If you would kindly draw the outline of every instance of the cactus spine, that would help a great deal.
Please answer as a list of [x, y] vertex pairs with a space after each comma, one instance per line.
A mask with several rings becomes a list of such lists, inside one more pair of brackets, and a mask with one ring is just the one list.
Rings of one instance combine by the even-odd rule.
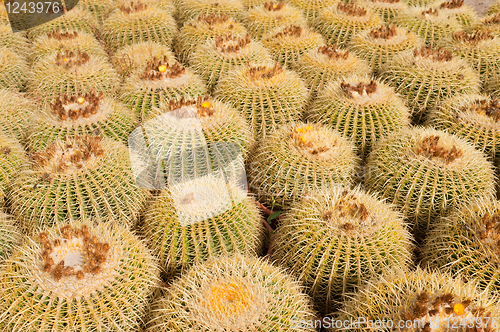
[[287, 3], [301, 10], [306, 18], [310, 24], [318, 17], [320, 12], [324, 9], [337, 4], [341, 1], [338, 0], [287, 0]]
[[488, 9], [486, 13], [486, 15], [490, 15], [500, 13], [500, 1], [497, 0], [496, 2], [491, 5]]
[[10, 215], [6, 214], [0, 208], [0, 261], [7, 259], [20, 243], [22, 236]]
[[22, 146], [16, 139], [6, 136], [2, 133], [0, 133], [0, 206], [3, 206], [5, 196], [10, 188], [14, 179], [14, 176], [20, 171], [22, 167], [28, 160], [28, 159]]
[[25, 86], [28, 75], [26, 74], [29, 72], [29, 68], [28, 64], [25, 59], [10, 49], [6, 47], [0, 47], [0, 88], [4, 88], [14, 90], [23, 90]]
[[0, 47], [5, 47], [11, 50], [15, 53], [26, 58], [30, 55], [31, 50], [31, 46], [27, 38], [23, 34], [19, 33], [13, 33], [11, 26], [7, 25], [0, 25]]
[[33, 102], [20, 94], [14, 92], [6, 89], [0, 89], [0, 127], [2, 133], [10, 137], [14, 138], [23, 143], [26, 135], [27, 129], [31, 122], [32, 113], [34, 112]]
[[371, 9], [374, 13], [380, 16], [384, 21], [384, 22], [388, 23], [402, 11], [408, 7], [406, 3], [402, 0], [366, 0], [364, 4], [367, 8]]
[[202, 15], [212, 14], [217, 15], [225, 14], [239, 20], [242, 18], [244, 8], [242, 2], [238, 0], [180, 0], [178, 6], [179, 19], [181, 22], [185, 22], [191, 19], [195, 19]]
[[470, 7], [464, 4], [464, 0], [448, 0], [446, 1], [442, 1], [436, 8], [443, 11], [451, 17], [456, 18], [460, 23], [464, 29], [470, 28], [478, 19], [477, 15], [474, 10]]

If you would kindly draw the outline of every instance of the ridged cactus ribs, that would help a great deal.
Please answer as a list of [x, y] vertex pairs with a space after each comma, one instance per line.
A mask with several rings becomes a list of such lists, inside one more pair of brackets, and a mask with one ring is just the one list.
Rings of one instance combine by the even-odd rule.
[[437, 159], [447, 164], [451, 163], [462, 156], [463, 152], [454, 145], [450, 147], [446, 147], [439, 144], [440, 137], [435, 135], [431, 135], [424, 138], [421, 143], [416, 149], [415, 152], [419, 155], [425, 156], [427, 158], [433, 160]]
[[397, 35], [396, 25], [391, 25], [389, 26], [384, 26], [377, 28], [372, 29], [368, 35], [372, 38], [376, 38], [389, 39]]
[[452, 33], [452, 38], [456, 41], [466, 42], [472, 45], [476, 45], [483, 41], [495, 39], [495, 35], [489, 30], [478, 30], [471, 33], [469, 33], [465, 31], [457, 31], [459, 32]]
[[299, 126], [293, 130], [290, 136], [293, 140], [298, 150], [305, 152], [314, 156], [319, 155], [328, 151], [337, 144], [334, 142], [329, 142], [329, 144], [325, 145], [321, 137], [318, 133], [315, 127], [311, 125], [307, 125], [306, 127]]
[[87, 63], [90, 59], [88, 53], [83, 51], [78, 50], [74, 52], [74, 51], [65, 50], [64, 52], [58, 52], [56, 58], [56, 65], [60, 66], [64, 66], [66, 68], [70, 68], [76, 66], [80, 66]]
[[159, 59], [155, 57], [149, 62], [144, 71], [144, 72], [139, 75], [139, 79], [150, 80], [161, 80], [167, 78], [177, 78], [185, 74], [185, 69], [182, 65], [177, 62], [172, 65], [169, 64], [167, 55], [163, 59]]
[[318, 47], [318, 53], [326, 55], [329, 59], [333, 60], [337, 60], [341, 59], [346, 60], [349, 56], [349, 51], [347, 50], [342, 51], [338, 49], [336, 44], [335, 44], [331, 46], [327, 45]]
[[454, 9], [462, 7], [464, 4], [464, 0], [452, 0], [450, 1], [441, 3], [439, 7], [439, 8], [444, 9]]
[[198, 96], [196, 100], [193, 99], [187, 100], [183, 97], [179, 100], [169, 100], [169, 111], [177, 110], [187, 106], [196, 106], [198, 116], [203, 117], [208, 117], [213, 115], [215, 111], [213, 104], [209, 102], [210, 96], [207, 95], [203, 96]]
[[281, 1], [277, 2], [276, 3], [271, 1], [272, 2], [268, 2], [264, 3], [264, 8], [269, 11], [279, 11], [284, 7], [285, 3]]
[[87, 226], [83, 225], [80, 229], [66, 225], [60, 229], [63, 238], [57, 238], [52, 241], [48, 238], [48, 234], [45, 232], [40, 233], [39, 237], [44, 247], [42, 254], [44, 271], [52, 276], [56, 282], [66, 277], [75, 276], [78, 280], [82, 280], [86, 274], [90, 274], [95, 275], [100, 273], [103, 266], [107, 259], [107, 255], [110, 248], [109, 242], [100, 242], [98, 238], [90, 233]]
[[444, 62], [451, 61], [453, 58], [452, 53], [448, 50], [446, 50], [442, 48], [434, 49], [431, 47], [427, 47], [415, 48], [413, 54], [415, 58], [416, 57], [428, 58], [436, 62]]
[[139, 12], [144, 10], [148, 8], [148, 5], [144, 3], [134, 3], [133, 0], [130, 4], [130, 6], [125, 6], [123, 5], [119, 7], [120, 10], [128, 14]]
[[256, 80], [269, 79], [283, 72], [283, 68], [279, 63], [275, 63], [273, 67], [261, 66], [253, 66], [249, 64], [249, 66], [248, 73], [253, 80]]
[[346, 3], [340, 2], [337, 6], [338, 9], [343, 12], [351, 16], [361, 17], [366, 15], [367, 14], [367, 10], [353, 3]]
[[303, 31], [303, 28], [299, 26], [293, 25], [289, 25], [291, 26], [287, 26], [286, 28], [274, 35], [274, 38], [279, 38], [287, 36], [298, 38], [300, 37]]
[[363, 83], [365, 82], [360, 82], [356, 85], [355, 86], [351, 84], [344, 82], [342, 82], [340, 86], [343, 91], [347, 94], [353, 97], [365, 95], [369, 95], [375, 93], [377, 90], [377, 84], [375, 81], [371, 80], [369, 84]]
[[54, 113], [54, 114], [58, 116], [59, 120], [65, 121], [71, 119], [75, 121], [81, 118], [88, 118], [92, 115], [96, 115], [98, 112], [104, 97], [102, 90], [98, 95], [93, 89], [89, 93], [69, 96], [65, 93], [61, 98], [57, 98], [55, 102], [50, 104], [50, 107]]
[[226, 53], [233, 53], [238, 52], [244, 48], [251, 43], [251, 39], [249, 33], [244, 37], [233, 36], [232, 34], [227, 34], [225, 35], [220, 35], [215, 38], [215, 45], [221, 52]]
[[484, 24], [500, 24], [500, 13], [497, 14], [491, 17], [484, 20]]
[[71, 32], [67, 31], [66, 32], [62, 32], [59, 30], [55, 30], [57, 31], [53, 31], [49, 32], [46, 34], [48, 38], [53, 38], [59, 40], [69, 40], [74, 39], [78, 37], [78, 32], [76, 31]]
[[430, 8], [428, 9], [421, 12], [423, 13], [421, 13], [424, 17], [428, 15], [438, 16], [439, 15], [439, 11], [435, 8]]

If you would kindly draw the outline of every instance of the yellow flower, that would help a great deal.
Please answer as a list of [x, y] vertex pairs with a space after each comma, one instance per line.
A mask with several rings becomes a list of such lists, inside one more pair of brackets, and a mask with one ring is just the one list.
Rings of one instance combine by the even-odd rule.
[[453, 310], [455, 314], [460, 315], [464, 314], [464, 312], [465, 308], [463, 304], [459, 303], [457, 303], [456, 305], [455, 303]]
[[166, 72], [167, 68], [165, 65], [160, 65], [158, 68], [159, 71], [163, 73], [164, 72]]
[[309, 124], [306, 128], [307, 131], [310, 131], [312, 128]]
[[77, 98], [78, 105], [79, 104], [83, 104], [85, 101], [86, 100], [82, 97], [81, 97]]
[[201, 106], [205, 108], [209, 108], [211, 107], [211, 103], [207, 101], [203, 103], [202, 104]]

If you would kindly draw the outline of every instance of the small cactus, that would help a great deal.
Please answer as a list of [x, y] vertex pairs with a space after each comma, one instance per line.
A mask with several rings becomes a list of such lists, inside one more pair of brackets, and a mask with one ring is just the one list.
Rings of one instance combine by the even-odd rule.
[[478, 19], [476, 12], [470, 7], [464, 4], [464, 0], [443, 0], [435, 7], [443, 11], [451, 17], [456, 18], [460, 23], [464, 29], [470, 28]]
[[102, 24], [112, 10], [115, 9], [116, 4], [114, 0], [101, 0], [97, 1], [91, 0], [79, 0], [75, 8], [82, 9], [90, 12], [98, 24]]
[[0, 47], [0, 88], [6, 88], [15, 91], [23, 90], [25, 88], [26, 82], [28, 78], [29, 67], [27, 62], [24, 58], [13, 51], [9, 48], [5, 47]]
[[242, 2], [238, 0], [180, 0], [178, 4], [179, 21], [185, 22], [191, 19], [196, 19], [202, 15], [212, 14], [217, 15], [224, 14], [232, 17], [239, 21], [242, 17], [244, 8]]
[[308, 22], [310, 24], [317, 18], [322, 10], [331, 6], [336, 5], [341, 1], [339, 0], [287, 0], [286, 2], [302, 11]]
[[364, 3], [366, 7], [370, 9], [384, 20], [384, 22], [388, 23], [402, 11], [406, 9], [408, 5], [402, 0], [366, 0]]

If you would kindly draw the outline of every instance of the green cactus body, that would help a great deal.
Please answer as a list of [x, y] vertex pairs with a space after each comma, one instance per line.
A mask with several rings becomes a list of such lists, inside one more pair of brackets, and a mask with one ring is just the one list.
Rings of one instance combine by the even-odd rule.
[[479, 76], [467, 62], [466, 60], [452, 56], [452, 53], [446, 50], [427, 48], [423, 47], [401, 53], [381, 68], [380, 75], [384, 82], [394, 87], [396, 91], [404, 97], [417, 122], [422, 120], [428, 110], [432, 109], [442, 100], [461, 94], [480, 93], [480, 81]]
[[371, 69], [366, 62], [347, 50], [338, 48], [335, 46], [322, 46], [315, 50], [311, 50], [299, 57], [295, 64], [294, 69], [304, 81], [310, 90], [310, 101], [314, 100], [318, 94], [328, 82], [353, 74], [363, 75], [367, 75], [371, 74]]
[[411, 235], [405, 227], [402, 217], [387, 204], [379, 200], [375, 196], [366, 194], [358, 188], [351, 190], [341, 187], [331, 187], [314, 193], [308, 198], [295, 205], [280, 223], [273, 241], [273, 252], [271, 258], [277, 265], [285, 267], [302, 282], [320, 312], [331, 313], [333, 300], [348, 291], [352, 291], [354, 287], [366, 279], [379, 274], [386, 269], [396, 266], [405, 270], [411, 261]]
[[209, 41], [203, 45], [198, 46], [195, 52], [190, 55], [189, 62], [192, 69], [204, 79], [209, 91], [213, 91], [215, 86], [221, 77], [225, 76], [230, 70], [238, 66], [245, 65], [249, 62], [258, 64], [273, 61], [267, 49], [259, 42], [251, 41], [250, 36], [242, 37], [237, 37], [230, 35], [220, 35]]
[[35, 108], [32, 101], [19, 94], [6, 89], [0, 89], [0, 130], [3, 134], [16, 139], [20, 142], [24, 143], [27, 129], [31, 122], [32, 113], [34, 112]]
[[129, 135], [135, 127], [135, 116], [133, 112], [119, 102], [109, 98], [105, 98], [102, 93], [98, 94], [93, 91], [85, 94], [64, 95], [57, 99], [52, 104], [41, 111], [34, 113], [33, 124], [30, 128], [27, 147], [32, 151], [46, 148], [50, 143], [58, 139], [63, 139], [67, 136], [72, 137], [90, 135], [103, 135], [126, 144], [128, 140]]
[[437, 2], [435, 6], [438, 10], [442, 10], [450, 17], [457, 19], [464, 29], [470, 28], [478, 19], [476, 12], [470, 6], [464, 5], [462, 0], [442, 0], [441, 2]]
[[207, 15], [211, 14], [218, 15], [224, 14], [232, 17], [237, 20], [241, 20], [244, 9], [242, 2], [238, 0], [180, 0], [178, 6], [179, 19], [181, 22], [185, 22], [191, 19], [196, 19], [202, 15]]
[[129, 227], [135, 222], [148, 195], [146, 190], [137, 187], [131, 168], [128, 149], [124, 144], [105, 137], [91, 136], [77, 137], [54, 141], [44, 150], [31, 154], [32, 162], [21, 169], [9, 192], [10, 212], [18, 221], [23, 232], [32, 233], [39, 227], [58, 225], [67, 218], [94, 218], [100, 222], [116, 222]]
[[448, 133], [428, 128], [413, 128], [395, 133], [380, 142], [368, 157], [366, 168], [370, 169], [365, 180], [365, 184], [368, 190], [379, 193], [383, 197], [400, 208], [416, 233], [420, 235], [427, 231], [436, 217], [448, 215], [456, 207], [480, 196], [489, 197], [494, 195], [495, 181], [493, 166], [481, 152], [475, 149], [473, 145], [458, 137]]
[[106, 58], [107, 54], [102, 45], [98, 42], [94, 36], [82, 31], [68, 31], [64, 32], [58, 31], [53, 31], [37, 37], [33, 43], [32, 59], [33, 63], [36, 63], [51, 53], [64, 52], [64, 50], [69, 50], [75, 52], [79, 50], [87, 53], [95, 57]]
[[312, 309], [310, 298], [302, 292], [302, 287], [282, 270], [261, 259], [239, 255], [232, 255], [215, 259], [196, 265], [181, 278], [175, 280], [169, 288], [152, 305], [146, 331], [151, 332], [212, 331], [222, 331], [226, 330], [262, 332], [274, 331], [305, 332], [317, 331], [312, 327], [301, 327], [300, 322], [313, 322], [316, 314]]
[[445, 131], [461, 137], [473, 144], [493, 161], [500, 156], [500, 125], [498, 124], [500, 112], [500, 101], [492, 96], [474, 94], [470, 95], [460, 95], [444, 101], [429, 114], [428, 124], [437, 129]]
[[407, 4], [408, 6], [415, 7], [428, 7], [435, 4], [441, 0], [404, 0]]
[[378, 15], [387, 23], [388, 23], [402, 11], [406, 9], [409, 6], [402, 0], [365, 0], [363, 4], [368, 8]]
[[324, 124], [333, 128], [344, 136], [350, 138], [357, 147], [357, 151], [362, 158], [366, 157], [372, 149], [375, 143], [381, 138], [410, 125], [410, 111], [405, 105], [404, 101], [394, 92], [392, 88], [368, 76], [351, 75], [345, 78], [330, 82], [318, 96], [307, 113], [306, 118], [310, 121]]
[[155, 58], [162, 59], [166, 57], [169, 64], [175, 63], [176, 59], [174, 54], [169, 47], [156, 42], [147, 41], [125, 46], [120, 49], [113, 55], [112, 62], [122, 76], [127, 77], [134, 73], [143, 71], [149, 62]]
[[490, 15], [500, 13], [500, 1], [497, 0], [496, 2], [489, 7], [486, 13], [486, 15]]
[[[403, 331], [416, 332], [425, 329], [432, 332], [450, 330], [467, 331], [467, 325], [480, 329], [495, 330], [500, 316], [500, 309], [496, 303], [499, 297], [486, 294], [478, 289], [473, 279], [465, 283], [458, 278], [454, 279], [450, 275], [437, 271], [430, 271], [417, 267], [416, 271], [409, 272], [395, 269], [388, 272], [381, 277], [374, 277], [354, 294], [350, 294], [340, 311], [333, 314], [333, 321], [348, 321], [349, 331], [360, 332], [369, 329], [373, 331]], [[325, 331], [333, 332], [340, 329], [329, 328]]]
[[22, 167], [28, 160], [23, 147], [16, 139], [6, 136], [0, 133], [0, 206], [3, 206], [4, 199], [16, 175], [21, 169]]
[[83, 9], [91, 13], [95, 20], [100, 24], [102, 24], [104, 20], [108, 17], [109, 13], [114, 9], [116, 5], [114, 0], [101, 0], [97, 1], [91, 0], [78, 0], [78, 4], [75, 8]]
[[114, 51], [124, 46], [146, 41], [153, 41], [170, 47], [174, 37], [178, 33], [176, 21], [168, 11], [144, 2], [137, 3], [133, 2], [131, 6], [123, 6], [112, 11], [107, 19], [103, 22], [103, 34], [109, 47]]
[[293, 65], [301, 55], [312, 49], [316, 49], [325, 44], [323, 37], [319, 34], [306, 27], [303, 27], [293, 24], [286, 26], [277, 28], [265, 34], [262, 38], [262, 43], [270, 52], [276, 61], [284, 66], [291, 68]]
[[254, 193], [259, 201], [270, 206], [275, 202], [284, 208], [288, 208], [292, 205], [316, 190], [334, 185], [341, 185], [350, 186], [354, 181], [354, 172], [358, 164], [359, 160], [355, 153], [353, 145], [334, 130], [319, 124], [298, 123], [284, 125], [261, 141], [256, 150], [250, 157], [247, 169], [247, 173], [250, 191]]
[[403, 28], [406, 28], [420, 36], [426, 45], [435, 46], [443, 38], [447, 37], [452, 33], [461, 30], [461, 25], [455, 17], [454, 17], [446, 10], [437, 9], [433, 7], [411, 7], [404, 11], [403, 11], [393, 19], [392, 23]]
[[271, 31], [279, 27], [284, 27], [293, 24], [306, 27], [308, 22], [300, 10], [281, 1], [272, 2], [274, 1], [267, 1], [248, 10], [244, 17], [244, 22], [252, 38], [261, 39], [266, 32]]
[[123, 102], [133, 109], [137, 117], [141, 122], [148, 118], [151, 111], [172, 99], [189, 98], [194, 98], [205, 95], [207, 91], [206, 87], [201, 78], [190, 69], [182, 66], [177, 62], [172, 65], [168, 63], [168, 57], [161, 59], [154, 59], [148, 63], [143, 72], [139, 72], [132, 75], [126, 79], [122, 87], [121, 98]]
[[3, 315], [0, 319], [0, 327], [13, 332], [59, 331], [63, 332], [76, 331], [140, 331], [140, 324], [147, 308], [148, 298], [160, 282], [158, 268], [154, 259], [139, 238], [126, 229], [119, 227], [110, 228], [105, 225], [92, 226], [91, 222], [70, 221], [60, 228], [48, 228], [24, 241], [20, 250], [15, 252], [5, 264], [0, 279], [0, 290], [3, 295], [0, 300], [0, 309]]
[[22, 236], [14, 222], [14, 220], [7, 214], [5, 214], [0, 208], [0, 261], [7, 259], [10, 255], [20, 243]]
[[223, 254], [240, 253], [246, 255], [258, 256], [262, 251], [264, 230], [260, 213], [255, 201], [246, 195], [245, 191], [218, 178], [205, 176], [183, 183], [178, 183], [163, 191], [150, 202], [144, 218], [144, 233], [155, 253], [159, 258], [161, 266], [167, 277], [170, 278], [184, 272], [194, 264]]
[[298, 121], [302, 116], [309, 94], [305, 84], [295, 72], [284, 69], [278, 64], [273, 65], [269, 64], [257, 66], [251, 65], [232, 69], [226, 76], [221, 78], [215, 90], [215, 96], [221, 100], [228, 103], [237, 109], [243, 114], [250, 125], [255, 137], [260, 139], [281, 125], [294, 121]]
[[64, 94], [85, 93], [89, 92], [93, 89], [97, 91], [102, 91], [108, 95], [114, 94], [117, 89], [119, 84], [118, 75], [116, 71], [106, 59], [90, 55], [83, 51], [72, 51], [66, 50], [50, 54], [37, 62], [34, 66], [32, 76], [29, 82], [29, 89], [32, 94], [43, 99], [45, 104], [51, 102], [56, 98]]
[[208, 15], [200, 15], [198, 18], [187, 21], [183, 26], [174, 41], [174, 48], [179, 57], [179, 61], [187, 65], [189, 56], [194, 52], [197, 46], [203, 44], [219, 35], [230, 34], [239, 37], [243, 37], [248, 33], [244, 26], [239, 23], [233, 18], [225, 14], [217, 15], [212, 14]]
[[17, 54], [26, 58], [28, 57], [31, 51], [31, 46], [27, 38], [23, 34], [19, 33], [13, 33], [10, 25], [0, 25], [0, 47], [5, 47], [11, 50]]
[[318, 17], [320, 12], [324, 9], [331, 6], [336, 5], [341, 1], [339, 0], [287, 0], [286, 2], [291, 5], [301, 10], [306, 18], [310, 24]]
[[423, 46], [422, 40], [412, 32], [402, 28], [399, 28], [394, 25], [386, 26], [385, 25], [373, 29], [363, 31], [353, 36], [347, 48], [355, 53], [360, 58], [366, 61], [371, 67], [376, 75], [382, 66], [393, 59], [395, 55], [408, 50], [412, 50], [417, 47]]
[[86, 10], [77, 8], [73, 8], [62, 16], [60, 14], [56, 14], [58, 17], [41, 25], [28, 29], [27, 33], [29, 39], [33, 41], [39, 36], [52, 31], [82, 31], [92, 35], [99, 26], [98, 23], [90, 12]]
[[14, 91], [23, 90], [25, 86], [28, 76], [29, 68], [28, 64], [24, 58], [13, 51], [9, 48], [5, 47], [0, 47], [0, 88], [5, 88], [10, 89]]
[[335, 44], [340, 47], [346, 46], [352, 37], [357, 33], [367, 29], [374, 28], [381, 25], [382, 20], [379, 16], [369, 9], [356, 4], [339, 2], [339, 3], [333, 6], [326, 8], [320, 12], [318, 16], [313, 23], [313, 27], [324, 36], [325, 40], [328, 44]]

